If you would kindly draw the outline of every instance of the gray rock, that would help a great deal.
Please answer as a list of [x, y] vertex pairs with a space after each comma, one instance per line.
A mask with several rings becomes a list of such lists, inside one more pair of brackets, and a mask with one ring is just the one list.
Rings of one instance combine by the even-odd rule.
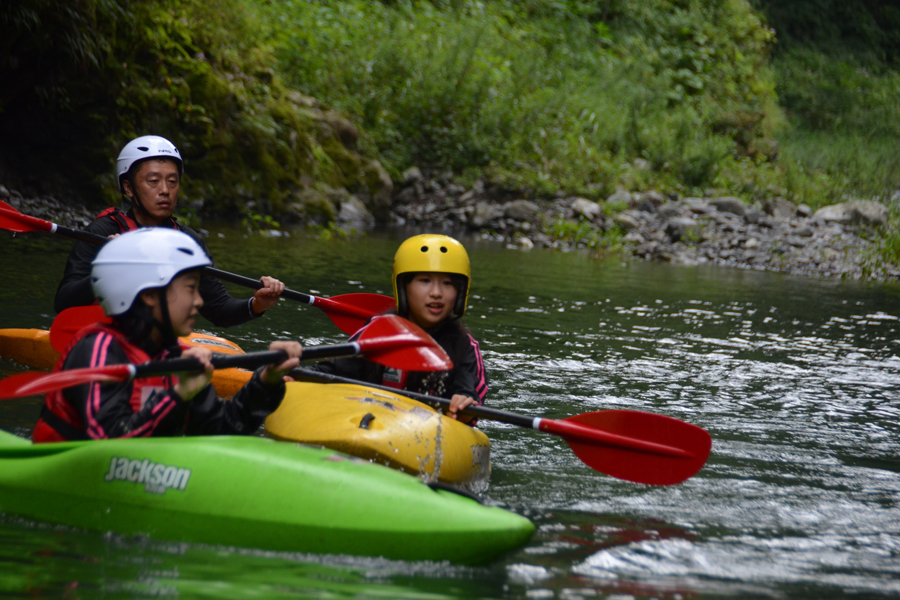
[[766, 214], [759, 209], [750, 207], [746, 211], [744, 217], [746, 223], [751, 224], [755, 224], [759, 223], [760, 219]]
[[503, 210], [503, 214], [505, 218], [512, 219], [516, 221], [527, 221], [533, 218], [540, 210], [539, 205], [532, 201], [521, 199], [510, 202], [506, 204]]
[[674, 243], [682, 240], [690, 234], [702, 239], [700, 234], [698, 222], [692, 218], [686, 217], [675, 217], [668, 221], [665, 228], [665, 232]]
[[732, 197], [720, 197], [709, 200], [709, 204], [716, 207], [717, 210], [734, 214], [743, 217], [746, 212], [746, 206], [740, 198]]
[[827, 223], [850, 224], [852, 219], [853, 213], [848, 204], [843, 203], [823, 207], [817, 210], [813, 215], [813, 219], [819, 220]]
[[803, 203], [798, 205], [796, 213], [798, 217], [807, 218], [812, 215], [812, 210], [807, 204]]
[[763, 202], [763, 209], [765, 213], [777, 219], [784, 220], [792, 218], [797, 214], [797, 207], [791, 202], [781, 197], [774, 197], [768, 199]]
[[699, 214], [704, 214], [709, 213], [715, 210], [706, 200], [698, 198], [693, 198], [689, 197], [682, 200], [692, 213]]
[[416, 166], [412, 166], [404, 171], [401, 177], [402, 185], [407, 186], [414, 184], [423, 180], [423, 175], [420, 169]]
[[659, 218], [664, 219], [670, 219], [673, 217], [682, 215], [682, 210], [676, 205], [667, 203], [663, 205], [657, 210], [657, 214]]
[[0, 199], [1, 199], [5, 201], [9, 199], [10, 197], [10, 193], [8, 189], [4, 186], [0, 184]]
[[620, 189], [606, 199], [606, 203], [617, 204], [630, 204], [632, 198], [632, 194], [622, 189]]
[[637, 229], [640, 227], [639, 221], [629, 214], [624, 212], [617, 215], [614, 219], [614, 223], [618, 225], [623, 230], [627, 232]]
[[853, 212], [851, 219], [852, 224], [859, 224], [871, 226], [879, 226], [884, 224], [887, 220], [889, 215], [889, 211], [887, 207], [879, 202], [875, 201], [855, 201], [850, 203], [850, 207]]
[[530, 249], [534, 247], [534, 244], [530, 238], [522, 236], [524, 237], [518, 237], [517, 242], [521, 249]]
[[371, 227], [375, 225], [375, 218], [368, 210], [362, 201], [355, 196], [351, 196], [341, 203], [338, 215], [338, 221], [345, 223], [367, 227]]
[[472, 228], [479, 229], [483, 227], [493, 220], [502, 216], [502, 210], [494, 205], [486, 202], [477, 202], [470, 217], [469, 223]]
[[641, 202], [647, 201], [652, 203], [656, 207], [658, 207], [665, 203], [665, 197], [658, 191], [654, 190], [650, 190], [641, 194], [640, 199]]
[[638, 244], [645, 244], [646, 240], [639, 232], [635, 231], [631, 231], [623, 237], [624, 241], [633, 243]]
[[469, 190], [464, 193], [459, 197], [457, 201], [459, 205], [468, 205], [474, 198], [476, 194], [475, 194], [474, 190]]
[[602, 215], [603, 212], [601, 206], [597, 203], [584, 198], [576, 198], [572, 203], [572, 208], [575, 213], [583, 217], [589, 221], [593, 221]]
[[648, 200], [640, 200], [635, 206], [636, 210], [647, 213], [656, 213], [656, 205], [652, 202]]
[[416, 200], [417, 196], [415, 186], [409, 186], [402, 189], [394, 198], [395, 204], [408, 204]]

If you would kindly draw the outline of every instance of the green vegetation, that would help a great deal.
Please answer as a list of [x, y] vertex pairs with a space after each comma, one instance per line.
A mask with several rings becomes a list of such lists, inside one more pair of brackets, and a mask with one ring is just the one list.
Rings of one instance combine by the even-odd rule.
[[[348, 114], [362, 127], [364, 148], [378, 156], [394, 177], [411, 164], [470, 177], [485, 175], [510, 188], [546, 195], [560, 189], [587, 196], [606, 197], [620, 185], [640, 189], [655, 186], [694, 194], [706, 187], [734, 188], [743, 182], [728, 177], [769, 158], [765, 153], [772, 127], [781, 119], [775, 100], [773, 76], [766, 64], [771, 35], [745, 2], [653, 1], [586, 2], [574, 1], [553, 3], [521, 1], [393, 2], [293, 0], [280, 4], [274, 47], [291, 84]], [[649, 162], [650, 169], [636, 169], [632, 163], [639, 158]]]
[[854, 197], [887, 201], [900, 189], [900, 156], [896, 151], [900, 128], [900, 7], [872, 0], [845, 3], [828, 0], [781, 0], [765, 4], [771, 24], [775, 27], [779, 41], [773, 62], [780, 101], [790, 119], [790, 127], [780, 134], [781, 154], [779, 162], [784, 173], [784, 184], [794, 196], [807, 198], [812, 206], [835, 203]]
[[0, 86], [0, 135], [5, 162], [38, 178], [64, 176], [81, 193], [113, 203], [118, 201], [111, 164], [126, 140], [151, 132], [171, 138], [186, 157], [187, 178], [182, 200], [205, 213], [251, 217], [255, 213], [281, 212], [304, 182], [304, 175], [333, 186], [360, 187], [360, 159], [350, 146], [339, 141], [334, 127], [322, 124], [339, 119], [318, 109], [314, 101], [284, 86], [273, 66], [277, 62], [265, 42], [267, 29], [259, 7], [246, 0], [129, 0], [118, 2], [111, 0], [11, 0], [0, 5], [0, 20], [4, 33], [0, 46], [0, 80], [14, 84]]
[[[80, 193], [115, 203], [111, 162], [123, 141], [153, 131], [174, 139], [188, 159], [184, 201], [193, 215], [232, 215], [256, 229], [291, 217], [315, 215], [325, 225], [335, 217], [331, 198], [343, 188], [362, 197], [374, 212], [383, 215], [388, 203], [380, 163], [394, 179], [414, 164], [435, 174], [451, 171], [462, 184], [482, 177], [524, 196], [549, 196], [558, 191], [603, 199], [618, 188], [700, 195], [709, 190], [756, 200], [778, 195], [816, 207], [854, 197], [890, 200], [900, 188], [900, 159], [895, 149], [900, 127], [900, 10], [877, 0], [843, 3], [833, 0], [427, 0], [8, 0], [0, 5], [0, 155], [9, 166], [61, 187], [74, 183]], [[551, 224], [562, 237], [586, 239], [575, 225]]]

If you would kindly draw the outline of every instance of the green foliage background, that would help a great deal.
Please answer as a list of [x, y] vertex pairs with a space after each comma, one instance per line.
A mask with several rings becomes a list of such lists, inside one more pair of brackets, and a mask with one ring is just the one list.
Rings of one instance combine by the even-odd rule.
[[[887, 2], [819, 0], [500, 0], [363, 1], [356, 0], [7, 0], [0, 7], [0, 155], [5, 163], [51, 188], [67, 187], [90, 198], [116, 203], [111, 164], [123, 142], [150, 131], [173, 139], [188, 159], [184, 201], [203, 213], [223, 216], [257, 211], [279, 217], [301, 189], [313, 186], [344, 187], [363, 194], [375, 185], [367, 160], [378, 159], [395, 179], [410, 165], [453, 174], [465, 183], [480, 177], [521, 195], [550, 195], [559, 191], [602, 199], [619, 187], [699, 195], [710, 189], [754, 200], [778, 194], [814, 207], [856, 196], [888, 200], [900, 186], [900, 167], [895, 149], [900, 120], [898, 60], [900, 12]], [[358, 142], [341, 138], [347, 118], [359, 134]]]

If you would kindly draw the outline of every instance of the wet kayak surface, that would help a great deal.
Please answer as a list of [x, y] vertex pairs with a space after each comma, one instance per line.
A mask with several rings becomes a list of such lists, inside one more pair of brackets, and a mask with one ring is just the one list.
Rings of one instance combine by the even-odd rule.
[[[92, 597], [341, 598], [799, 598], [887, 597], [900, 595], [900, 425], [898, 342], [900, 285], [819, 279], [710, 267], [684, 267], [545, 250], [517, 252], [487, 241], [463, 238], [473, 262], [473, 287], [466, 321], [481, 345], [490, 382], [489, 405], [518, 413], [559, 418], [591, 410], [628, 409], [660, 413], [704, 427], [714, 437], [711, 458], [700, 474], [675, 487], [651, 487], [612, 479], [585, 467], [560, 438], [485, 420], [480, 425], [491, 440], [493, 474], [486, 500], [530, 517], [539, 529], [525, 547], [485, 567], [270, 552], [250, 549], [181, 544], [95, 533], [0, 516], [0, 590], [9, 595]], [[325, 296], [356, 292], [391, 293], [389, 275], [393, 252], [408, 232], [375, 233], [348, 241], [321, 241], [298, 232], [289, 238], [244, 237], [238, 230], [213, 229], [208, 242], [218, 267], [247, 276], [275, 275], [293, 289]], [[52, 321], [52, 299], [71, 243], [38, 235], [0, 239], [0, 327], [48, 327]], [[271, 339], [297, 338], [308, 345], [342, 341], [345, 337], [317, 309], [284, 300], [262, 319], [224, 331], [199, 322], [198, 329], [232, 339], [248, 351], [263, 349]], [[26, 436], [37, 417], [38, 399], [0, 402], [0, 428]], [[23, 366], [3, 358], [0, 375], [23, 371]], [[233, 286], [234, 295], [246, 297], [248, 291]]]

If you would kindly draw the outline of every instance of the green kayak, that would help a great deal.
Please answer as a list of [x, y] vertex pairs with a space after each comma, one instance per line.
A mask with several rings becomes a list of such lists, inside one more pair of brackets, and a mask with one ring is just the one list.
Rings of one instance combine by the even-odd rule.
[[497, 507], [489, 507], [453, 492], [433, 489], [414, 477], [329, 450], [308, 447], [251, 436], [122, 439], [37, 445], [0, 430], [0, 512], [97, 531], [149, 536], [153, 539], [313, 553], [381, 556], [392, 559], [446, 561], [462, 564], [482, 564], [524, 544], [535, 530], [528, 519]]

